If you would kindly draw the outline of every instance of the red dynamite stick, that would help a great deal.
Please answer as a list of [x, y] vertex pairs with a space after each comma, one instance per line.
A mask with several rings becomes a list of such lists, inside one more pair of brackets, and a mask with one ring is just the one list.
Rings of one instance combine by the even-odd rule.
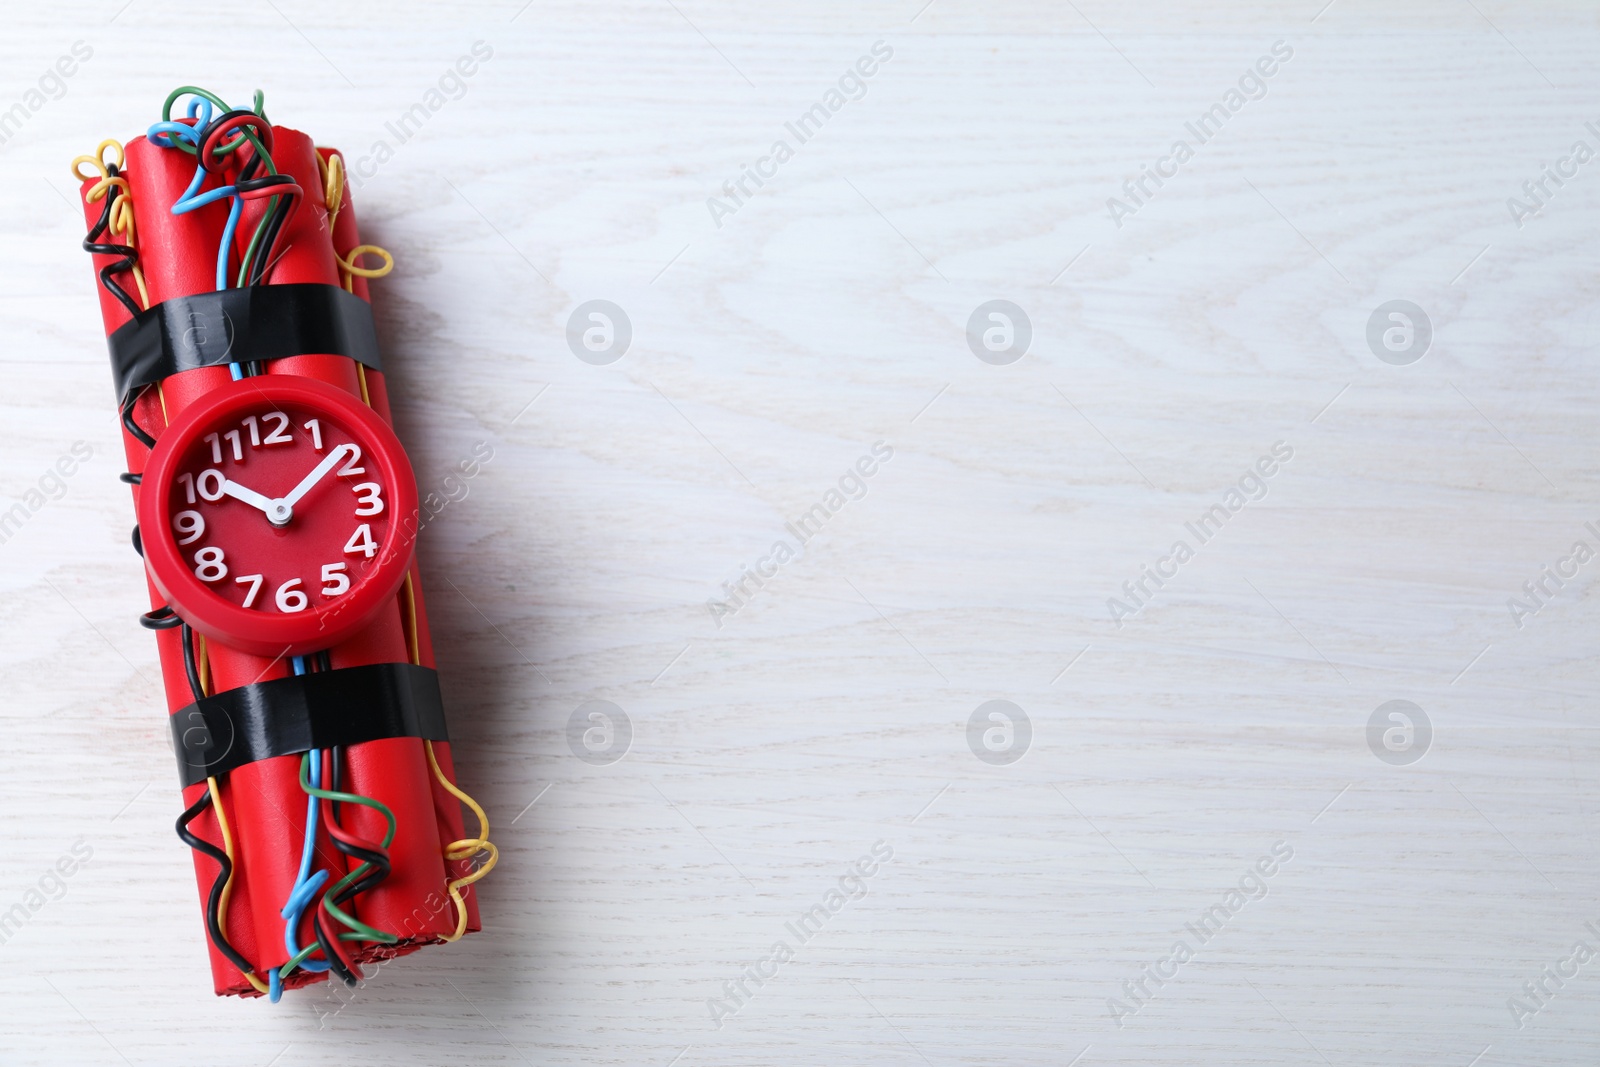
[[[431, 777], [431, 772], [424, 766], [434, 801], [437, 832], [442, 846], [465, 837], [464, 821], [460, 802]], [[341, 257], [349, 262], [351, 250], [361, 244], [349, 183], [345, 182], [333, 229], [333, 245]], [[411, 583], [415, 606], [415, 623], [420, 665], [432, 668], [436, 667], [419, 568], [414, 560], [411, 566]], [[366, 369], [365, 376], [371, 407], [392, 424], [385, 377], [381, 372]], [[439, 914], [438, 934], [453, 932], [456, 920], [453, 905], [441, 894], [431, 904], [443, 902], [441, 907], [429, 907], [429, 914]], [[433, 747], [442, 772], [455, 782], [449, 742], [435, 742]], [[461, 891], [467, 906], [469, 933], [481, 929], [475, 895], [470, 886]], [[357, 275], [352, 277], [352, 290], [364, 299], [369, 299], [366, 280]], [[451, 879], [463, 875], [471, 863], [464, 860], [448, 864]], [[342, 157], [336, 149], [317, 149], [325, 160]], [[406, 594], [402, 588], [399, 599], [404, 602]]]
[[[180, 195], [188, 180], [155, 153], [166, 151], [142, 141], [131, 142], [126, 151], [132, 161], [124, 171], [132, 199], [138, 252], [152, 303], [173, 295], [183, 295], [181, 288], [190, 280], [164, 268], [160, 249], [171, 250], [175, 241], [203, 242], [214, 225], [214, 242], [220, 242], [223, 216], [214, 212], [194, 218], [187, 233], [175, 233], [158, 205], [141, 207], [141, 198], [162, 196], [175, 185]], [[170, 714], [193, 702], [183, 662], [181, 630], [173, 629], [157, 633], [157, 645]], [[246, 958], [253, 958], [255, 939], [249, 923], [248, 891], [238, 884], [236, 874], [225, 935]], [[207, 940], [217, 994], [254, 991], [232, 963]], [[134, 412], [135, 422], [157, 434], [166, 423], [162, 388], [148, 389]], [[202, 909], [220, 869], [220, 864], [196, 851], [192, 856]], [[122, 435], [130, 472], [143, 472], [150, 450], [124, 428]], [[221, 848], [223, 840], [213, 810], [206, 810], [190, 826], [197, 836]], [[171, 404], [179, 408], [214, 386], [193, 379], [170, 391]], [[131, 319], [119, 301], [109, 307], [102, 300], [102, 310], [107, 335]], [[103, 211], [103, 203], [84, 202], [86, 218], [91, 227]], [[185, 808], [197, 800], [206, 787], [198, 784], [183, 791]], [[130, 272], [117, 276], [137, 303], [138, 293]], [[227, 380], [226, 370], [193, 371], [196, 376]], [[164, 600], [151, 582], [149, 586], [152, 608], [163, 606]], [[117, 257], [94, 255], [97, 269]], [[96, 182], [88, 181], [80, 188], [85, 197]], [[134, 504], [137, 509], [139, 486], [133, 486]]]
[[[318, 283], [338, 286], [340, 282], [334, 247], [327, 228], [323, 184], [317, 164], [317, 152], [309, 136], [286, 127], [276, 127], [273, 157], [279, 172], [292, 176], [304, 194], [279, 244], [282, 249], [267, 280], [273, 284]], [[330, 382], [357, 396], [362, 396], [355, 360], [335, 355], [307, 354], [273, 361], [268, 373], [296, 374]]]
[[[286, 961], [279, 910], [295, 882], [304, 827], [305, 795], [298, 785], [298, 758], [285, 756], [242, 767], [230, 774], [220, 790], [234, 831], [235, 859], [227, 932], [230, 941], [263, 972]], [[141, 137], [128, 145], [127, 152], [138, 164], [138, 176], [133, 178], [135, 218], [148, 234], [145, 269], [152, 302], [216, 289], [216, 263], [229, 207], [224, 200], [175, 216], [171, 211], [193, 178], [196, 158], [173, 148], [162, 148]], [[206, 650], [213, 693], [289, 674], [288, 664], [211, 643]], [[226, 368], [211, 366], [171, 376], [153, 391], [162, 407], [162, 425], [232, 378]], [[220, 973], [212, 956], [218, 992], [254, 991], [224, 958]], [[200, 190], [216, 188], [232, 178], [222, 175], [206, 175]], [[201, 879], [202, 898], [209, 893], [210, 879]], [[294, 834], [294, 847], [281, 847], [289, 833]], [[186, 681], [177, 692], [189, 695]]]
[[[430, 779], [440, 840], [443, 845], [466, 838], [461, 803], [436, 781]], [[361, 245], [355, 211], [349, 185], [346, 181], [333, 229], [333, 245], [341, 257], [349, 262], [351, 250]], [[415, 606], [415, 625], [420, 665], [432, 668], [436, 667], [419, 567], [414, 559], [411, 568], [411, 583]], [[385, 378], [382, 373], [368, 370], [365, 375], [371, 407], [393, 425]], [[441, 770], [452, 783], [456, 781], [449, 742], [435, 742], [433, 748]], [[467, 932], [475, 932], [481, 929], [474, 887], [460, 889], [468, 912]], [[463, 876], [471, 865], [470, 859], [447, 863], [451, 879]], [[352, 291], [370, 301], [366, 279], [357, 275], [352, 277]], [[317, 150], [326, 161], [342, 156], [336, 149], [321, 148]], [[447, 903], [449, 931], [454, 929], [453, 905]], [[406, 597], [404, 588], [399, 596]]]

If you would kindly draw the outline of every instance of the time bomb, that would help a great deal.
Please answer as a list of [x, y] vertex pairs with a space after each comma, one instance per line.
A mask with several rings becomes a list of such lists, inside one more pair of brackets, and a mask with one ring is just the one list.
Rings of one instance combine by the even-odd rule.
[[482, 928], [475, 885], [498, 860], [484, 809], [457, 783], [415, 547], [421, 513], [413, 468], [394, 429], [367, 285], [395, 267], [390, 253], [360, 240], [341, 154], [267, 118], [259, 90], [247, 108], [187, 85], [168, 95], [155, 122], [125, 145], [110, 139], [74, 161], [99, 290], [135, 514], [133, 546], [143, 559], [151, 605], [139, 618], [158, 646], [182, 801], [176, 835], [192, 854], [215, 993], [279, 1000], [286, 990], [332, 979], [354, 986], [365, 966], [459, 939]]

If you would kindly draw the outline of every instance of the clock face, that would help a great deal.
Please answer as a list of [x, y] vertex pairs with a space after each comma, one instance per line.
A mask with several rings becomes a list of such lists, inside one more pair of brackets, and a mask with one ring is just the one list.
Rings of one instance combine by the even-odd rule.
[[416, 488], [404, 453], [389, 427], [357, 399], [333, 387], [303, 378], [267, 375], [237, 380], [185, 411], [158, 441], [140, 490], [141, 531], [152, 575], [179, 615], [211, 639], [266, 655], [297, 654], [331, 646], [361, 627], [395, 590], [409, 565], [416, 522]]

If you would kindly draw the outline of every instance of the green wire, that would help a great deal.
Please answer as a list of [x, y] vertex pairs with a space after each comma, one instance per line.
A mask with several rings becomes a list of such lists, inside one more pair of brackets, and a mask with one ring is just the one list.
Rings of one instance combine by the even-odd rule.
[[[255, 229], [242, 261], [235, 287], [243, 287], [267, 225], [278, 206], [280, 197], [274, 194], [269, 200], [267, 207]], [[247, 142], [251, 144], [270, 175], [279, 173], [271, 156], [264, 148], [254, 132], [246, 126], [239, 130], [244, 135], [216, 148], [213, 155], [224, 156], [235, 152]], [[170, 93], [163, 104], [162, 113], [163, 121], [171, 121], [172, 106], [182, 96], [191, 95], [203, 98], [225, 112], [231, 109], [225, 101], [215, 94], [196, 86], [182, 86]], [[264, 120], [264, 92], [258, 88], [253, 95], [253, 111]], [[198, 155], [197, 148], [169, 135], [168, 142], [188, 154]]]
[[[341, 890], [363, 878], [372, 868], [372, 864], [364, 860], [360, 866], [348, 873], [323, 892], [326, 910], [356, 933], [339, 935], [341, 940], [363, 939], [388, 944], [396, 943], [399, 939], [397, 935], [376, 929], [363, 923], [346, 913], [334, 903], [334, 899]], [[387, 821], [387, 830], [380, 846], [385, 850], [391, 845], [396, 831], [396, 820], [390, 808], [375, 799], [351, 793], [324, 790], [309, 781], [309, 752], [302, 756], [300, 783], [304, 791], [319, 798], [369, 807], [381, 813]], [[310, 946], [289, 963], [296, 965], [316, 946]], [[282, 977], [287, 977], [287, 971], [280, 971]]]

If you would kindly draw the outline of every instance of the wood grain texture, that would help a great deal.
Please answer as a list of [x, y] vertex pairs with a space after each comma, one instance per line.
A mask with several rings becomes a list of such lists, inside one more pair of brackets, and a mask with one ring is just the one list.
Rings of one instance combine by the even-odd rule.
[[[1505, 203], [1598, 124], [1595, 11], [1572, 3], [990, 4], [747, 6], [712, 3], [276, 4], [197, 10], [159, 0], [112, 0], [8, 14], [1, 109], [79, 39], [95, 54], [0, 150], [5, 200], [0, 495], [19, 500], [80, 439], [94, 456], [2, 546], [3, 913], [79, 838], [94, 857], [0, 949], [0, 1059], [9, 1064], [1140, 1064], [1593, 1064], [1600, 963], [1588, 963], [1519, 1028], [1507, 1003], [1597, 926], [1594, 561], [1518, 627], [1506, 603], [1581, 539], [1598, 548], [1595, 248], [1600, 162], [1589, 162], [1519, 229]], [[318, 990], [275, 1006], [213, 999], [167, 745], [153, 644], [134, 622], [143, 600], [98, 315], [66, 162], [105, 136], [136, 136], [172, 86], [191, 81], [243, 101], [260, 84], [274, 119], [361, 158], [480, 39], [494, 55], [354, 192], [364, 237], [394, 251], [400, 269], [373, 288], [398, 421], [426, 493], [481, 441], [495, 457], [427, 529], [419, 550], [462, 780], [489, 808], [503, 863], [482, 887], [485, 934], [386, 967], [351, 999]], [[1294, 56], [1119, 229], [1105, 206], [1281, 39]], [[708, 607], [881, 440], [894, 455], [738, 612], [718, 621]], [[1436, 334], [1420, 362], [1391, 367], [1367, 349], [1368, 316], [1396, 297], [1424, 307]], [[992, 298], [1025, 308], [1033, 342], [1020, 362], [989, 366], [968, 351], [967, 317]], [[568, 350], [567, 317], [591, 298], [624, 307], [634, 334], [622, 360], [594, 367]], [[1392, 767], [1368, 751], [1368, 716], [1395, 698], [1423, 707], [1434, 735], [1420, 762]], [[968, 718], [996, 698], [1024, 709], [1032, 739], [1020, 762], [991, 766], [968, 749]], [[632, 744], [620, 762], [587, 764], [569, 747], [568, 717], [594, 699], [626, 711]], [[804, 145], [784, 130], [881, 39], [894, 56]], [[1294, 454], [1205, 545], [1184, 531], [1278, 441]], [[1204, 946], [1186, 930], [1281, 841], [1294, 853]], [[1196, 551], [1136, 617], [1114, 626], [1105, 603], [1185, 537]], [[794, 158], [718, 227], [705, 201], [786, 135]], [[894, 854], [804, 943], [789, 930], [879, 840]], [[1107, 1006], [1183, 936], [1195, 955], [1118, 1026]], [[794, 953], [719, 1027], [708, 1004], [782, 940]]]

